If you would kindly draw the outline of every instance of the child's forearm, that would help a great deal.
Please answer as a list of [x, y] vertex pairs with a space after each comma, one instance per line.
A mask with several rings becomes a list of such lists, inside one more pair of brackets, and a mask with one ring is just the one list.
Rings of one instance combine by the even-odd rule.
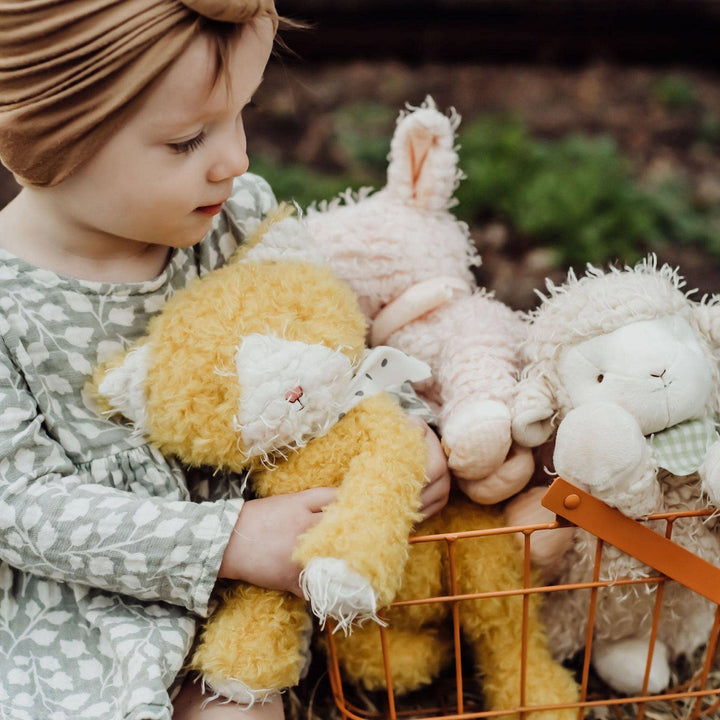
[[0, 434], [0, 447], [4, 461], [0, 481], [0, 559], [19, 569], [65, 582], [83, 584], [144, 599], [164, 601], [184, 606], [200, 615], [205, 613], [227, 538], [234, 526], [241, 501], [223, 501], [201, 504], [154, 497], [141, 497], [129, 492], [98, 484], [72, 472], [72, 466], [59, 448], [46, 438], [43, 443], [34, 445], [34, 458], [41, 472], [25, 466], [29, 450], [22, 433], [14, 435], [15, 451], [8, 453], [8, 437]]
[[148, 600], [159, 600], [184, 606], [198, 614], [206, 614], [209, 595], [215, 583], [227, 537], [233, 528], [240, 500], [214, 503], [170, 502], [161, 498], [139, 498], [130, 493], [98, 485], [81, 484], [76, 476], [39, 478], [38, 482], [45, 483], [41, 494], [32, 497], [32, 484], [20, 496], [4, 491], [0, 506], [0, 558], [19, 569], [65, 582], [83, 584]]
[[246, 503], [239, 515], [226, 547], [218, 574], [220, 578], [238, 579], [269, 589], [284, 590], [301, 595], [298, 579], [301, 568], [291, 557], [299, 536], [318, 522], [322, 515], [322, 510], [334, 500], [337, 492], [335, 488], [317, 488], [307, 491], [252, 500]]

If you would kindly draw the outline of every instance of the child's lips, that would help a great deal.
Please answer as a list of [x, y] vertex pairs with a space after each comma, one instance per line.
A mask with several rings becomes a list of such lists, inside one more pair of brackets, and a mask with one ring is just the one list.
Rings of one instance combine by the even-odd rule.
[[196, 212], [211, 216], [219, 213], [223, 206], [224, 202], [216, 204], [204, 206], [200, 206], [196, 208]]

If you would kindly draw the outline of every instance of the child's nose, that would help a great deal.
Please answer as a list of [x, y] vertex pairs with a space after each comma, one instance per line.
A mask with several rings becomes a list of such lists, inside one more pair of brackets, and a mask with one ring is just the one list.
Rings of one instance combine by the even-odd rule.
[[208, 173], [208, 179], [212, 182], [219, 182], [242, 175], [248, 170], [249, 164], [249, 160], [246, 149], [246, 143], [244, 133], [223, 144], [219, 149], [217, 159], [212, 165]]

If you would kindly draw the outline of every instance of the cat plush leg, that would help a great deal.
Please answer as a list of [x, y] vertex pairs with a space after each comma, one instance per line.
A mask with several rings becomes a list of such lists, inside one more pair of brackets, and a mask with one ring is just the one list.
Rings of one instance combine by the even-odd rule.
[[[523, 625], [523, 596], [518, 594], [475, 599], [461, 602], [460, 617], [463, 633], [473, 647], [489, 709], [498, 710], [521, 706], [521, 664], [524, 630], [527, 637], [527, 653], [524, 704], [528, 706], [571, 704], [578, 700], [578, 688], [570, 673], [554, 660], [549, 650], [544, 629], [539, 618], [539, 596], [529, 595], [527, 623]], [[454, 544], [459, 593], [463, 594], [518, 589], [523, 588], [523, 559], [514, 537], [507, 533], [468, 540], [459, 540]], [[458, 508], [449, 529], [477, 529], [503, 527], [506, 522], [499, 512], [468, 503]], [[528, 712], [527, 717], [533, 720], [574, 720], [577, 716], [577, 709], [553, 710]]]
[[[420, 603], [383, 609], [382, 616], [387, 622], [385, 632], [393, 691], [400, 695], [431, 683], [452, 660], [453, 646], [448, 619], [449, 607], [447, 603]], [[352, 681], [368, 690], [386, 689], [387, 683], [379, 626], [375, 623], [367, 623], [354, 629], [350, 635], [335, 633], [334, 640], [339, 663], [345, 675]], [[396, 601], [444, 596], [443, 578], [444, 542], [412, 543], [401, 588]], [[432, 534], [442, 531], [434, 517], [418, 526], [417, 535]]]
[[268, 590], [241, 583], [231, 586], [223, 595], [220, 606], [209, 618], [202, 632], [199, 644], [192, 657], [191, 668], [200, 674], [203, 682], [214, 692], [241, 704], [249, 705], [267, 700], [285, 688], [297, 685], [309, 660], [309, 647], [312, 625], [303, 600], [288, 593]]
[[303, 587], [317, 617], [321, 620], [331, 616], [347, 629], [353, 621], [374, 618], [379, 608], [390, 603], [399, 589], [408, 555], [408, 539], [414, 523], [419, 519], [420, 494], [425, 483], [426, 446], [421, 429], [409, 423], [403, 411], [389, 395], [381, 394], [367, 399], [351, 410], [323, 436], [310, 441], [300, 453], [293, 454], [277, 468], [259, 474], [254, 481], [261, 494], [288, 492], [324, 485], [338, 487], [337, 499], [324, 510], [322, 520], [300, 538], [293, 557], [304, 569], [301, 578]]

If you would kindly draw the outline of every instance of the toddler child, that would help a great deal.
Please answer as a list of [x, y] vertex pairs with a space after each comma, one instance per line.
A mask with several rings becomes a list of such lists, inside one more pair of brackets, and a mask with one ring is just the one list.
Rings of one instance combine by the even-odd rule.
[[[330, 488], [243, 502], [240, 478], [202, 475], [190, 482], [180, 467], [134, 435], [131, 428], [99, 416], [82, 390], [94, 366], [141, 336], [150, 318], [178, 288], [224, 264], [244, 237], [246, 227], [276, 205], [267, 183], [249, 174], [242, 116], [260, 82], [273, 45], [278, 19], [271, 0], [4, 0], [0, 5], [0, 157], [24, 188], [0, 213], [0, 685], [0, 717], [4, 720], [157, 720], [199, 718], [282, 718], [280, 698], [248, 708], [203, 696], [203, 687], [183, 677], [183, 666], [217, 578], [230, 578], [299, 593], [298, 572], [290, 557], [298, 535], [310, 528], [335, 495]], [[446, 500], [450, 479], [435, 435], [426, 432], [429, 450], [428, 481], [423, 497], [425, 515], [438, 510]]]

